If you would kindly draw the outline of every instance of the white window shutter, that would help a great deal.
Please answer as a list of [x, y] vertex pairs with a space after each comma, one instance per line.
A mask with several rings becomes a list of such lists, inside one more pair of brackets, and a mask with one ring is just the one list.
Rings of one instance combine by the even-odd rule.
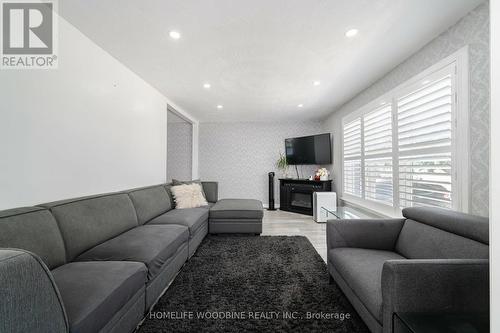
[[399, 165], [399, 199], [401, 207], [426, 206], [438, 206], [452, 209], [452, 123], [453, 91], [451, 74], [447, 74], [404, 96], [399, 98], [397, 102]]
[[469, 192], [469, 150], [467, 125], [469, 125], [468, 72], [468, 50], [464, 48], [371, 102], [343, 119], [343, 187], [346, 202], [364, 206], [385, 215], [400, 216], [402, 208], [426, 206], [440, 207], [462, 211], [467, 211]]
[[345, 124], [343, 131], [343, 157], [344, 161], [343, 170], [343, 181], [344, 193], [359, 197], [362, 197], [361, 151], [361, 118], [354, 119], [355, 120]]
[[393, 206], [393, 185], [392, 150], [392, 108], [391, 104], [386, 104], [368, 113], [363, 116], [363, 124], [364, 156], [365, 160], [364, 167], [364, 177], [365, 199], [379, 202]]

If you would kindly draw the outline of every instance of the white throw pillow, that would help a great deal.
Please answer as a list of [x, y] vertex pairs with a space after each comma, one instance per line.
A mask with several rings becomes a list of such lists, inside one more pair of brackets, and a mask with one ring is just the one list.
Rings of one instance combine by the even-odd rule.
[[203, 195], [202, 188], [200, 184], [195, 183], [191, 184], [187, 184], [172, 186], [171, 191], [175, 200], [176, 208], [180, 209], [189, 208], [194, 208], [208, 205], [208, 203]]

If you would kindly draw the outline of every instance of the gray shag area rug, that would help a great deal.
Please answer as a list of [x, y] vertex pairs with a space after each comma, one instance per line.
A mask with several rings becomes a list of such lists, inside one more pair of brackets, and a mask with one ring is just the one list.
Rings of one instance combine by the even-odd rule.
[[138, 330], [142, 333], [173, 332], [355, 332], [369, 332], [367, 328], [337, 285], [329, 283], [329, 275], [326, 265], [307, 238], [300, 236], [209, 236], [203, 242], [195, 254], [184, 266], [166, 292], [160, 299]]

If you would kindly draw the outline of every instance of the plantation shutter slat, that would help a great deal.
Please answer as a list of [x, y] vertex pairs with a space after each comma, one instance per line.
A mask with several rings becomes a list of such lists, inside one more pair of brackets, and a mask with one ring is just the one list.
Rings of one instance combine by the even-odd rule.
[[452, 148], [452, 118], [453, 92], [451, 74], [447, 73], [442, 76], [406, 95], [397, 99], [398, 136], [399, 166], [399, 200], [401, 208], [416, 206], [436, 206], [448, 208], [452, 208], [452, 158], [451, 154]]
[[343, 168], [343, 176], [344, 192], [355, 196], [362, 197], [361, 168], [361, 119], [359, 118], [344, 125], [343, 148], [344, 163]]
[[392, 160], [392, 108], [391, 104], [386, 104], [368, 113], [363, 116], [363, 138], [365, 163], [364, 164], [364, 191], [365, 199], [392, 205], [393, 201]]

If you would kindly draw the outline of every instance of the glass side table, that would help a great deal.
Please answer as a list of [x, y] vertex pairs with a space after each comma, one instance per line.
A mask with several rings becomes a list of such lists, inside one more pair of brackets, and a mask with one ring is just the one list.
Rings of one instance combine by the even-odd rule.
[[329, 219], [358, 219], [373, 218], [373, 216], [371, 216], [367, 215], [356, 209], [350, 207], [340, 206], [334, 210], [325, 208], [326, 207], [321, 207], [321, 214], [326, 214], [327, 221]]

